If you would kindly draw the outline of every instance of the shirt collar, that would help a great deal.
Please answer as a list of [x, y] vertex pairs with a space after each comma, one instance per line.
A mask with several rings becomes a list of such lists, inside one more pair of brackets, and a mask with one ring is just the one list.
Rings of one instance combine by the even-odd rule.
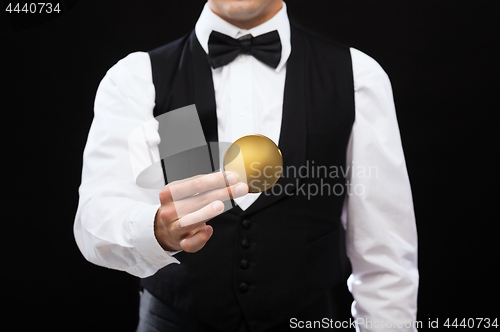
[[238, 38], [244, 35], [250, 34], [255, 37], [274, 30], [278, 31], [282, 45], [282, 52], [280, 62], [275, 70], [278, 72], [282, 69], [288, 58], [291, 52], [290, 31], [290, 23], [287, 14], [285, 2], [278, 13], [269, 20], [260, 25], [250, 29], [246, 30], [237, 27], [224, 20], [211, 11], [207, 1], [195, 26], [195, 33], [197, 38], [205, 52], [208, 54], [208, 40], [211, 32], [214, 30], [227, 35], [233, 38]]

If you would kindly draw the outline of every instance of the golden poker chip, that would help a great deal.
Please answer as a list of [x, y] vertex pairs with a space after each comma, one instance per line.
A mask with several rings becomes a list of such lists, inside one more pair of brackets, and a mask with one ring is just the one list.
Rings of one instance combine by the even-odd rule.
[[254, 134], [241, 137], [237, 140], [226, 150], [223, 161], [224, 171], [231, 171], [239, 175], [239, 181], [247, 184], [249, 188], [249, 193], [258, 193], [269, 189], [276, 183], [281, 175], [283, 168], [282, 154], [278, 147], [272, 140], [265, 136], [257, 134]]

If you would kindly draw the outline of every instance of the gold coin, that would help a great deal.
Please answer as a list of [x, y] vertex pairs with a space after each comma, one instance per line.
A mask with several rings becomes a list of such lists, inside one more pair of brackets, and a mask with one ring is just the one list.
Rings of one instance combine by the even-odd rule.
[[250, 193], [257, 193], [262, 192], [272, 187], [278, 180], [281, 175], [283, 168], [282, 154], [277, 145], [270, 139], [265, 136], [257, 134], [252, 134], [240, 138], [233, 143], [225, 152], [223, 163], [225, 171], [230, 171], [238, 174], [240, 182], [244, 182], [248, 185]]

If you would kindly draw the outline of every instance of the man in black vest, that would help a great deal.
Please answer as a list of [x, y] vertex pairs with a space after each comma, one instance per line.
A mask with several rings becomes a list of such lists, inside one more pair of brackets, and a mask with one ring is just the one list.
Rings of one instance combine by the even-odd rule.
[[[138, 331], [278, 331], [304, 327], [326, 328], [353, 327], [353, 321], [342, 315], [346, 303], [336, 290], [348, 286], [354, 298], [352, 314], [360, 331], [392, 329], [414, 331], [418, 282], [416, 233], [411, 193], [392, 98], [390, 83], [385, 73], [374, 60], [357, 50], [324, 41], [290, 25], [283, 0], [208, 0], [193, 32], [184, 37], [148, 53], [136, 52], [126, 57], [109, 70], [97, 92], [94, 119], [85, 150], [79, 206], [74, 227], [77, 244], [86, 258], [96, 264], [126, 271], [142, 278], [141, 310]], [[273, 188], [261, 194], [248, 194], [248, 187], [231, 174], [215, 173], [168, 185], [160, 190], [139, 188], [134, 180], [144, 167], [143, 160], [162, 160], [169, 142], [158, 134], [163, 132], [164, 123], [155, 120], [166, 113], [195, 104], [206, 142], [232, 142], [244, 135], [256, 133], [267, 136], [279, 146], [283, 156], [283, 175]], [[237, 207], [225, 212], [223, 201], [228, 198], [226, 182]]]

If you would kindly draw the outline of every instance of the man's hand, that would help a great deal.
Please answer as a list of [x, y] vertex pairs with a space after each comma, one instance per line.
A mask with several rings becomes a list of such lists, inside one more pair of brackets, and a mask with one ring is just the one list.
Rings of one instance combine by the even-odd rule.
[[222, 201], [229, 200], [229, 190], [233, 199], [248, 194], [248, 186], [243, 183], [237, 183], [238, 179], [235, 173], [225, 172], [226, 180], [222, 171], [170, 183], [161, 190], [159, 196], [161, 205], [156, 214], [154, 225], [155, 237], [164, 250], [171, 251], [183, 250], [191, 253], [200, 250], [211, 237], [214, 229], [205, 223], [224, 211], [224, 205]]

